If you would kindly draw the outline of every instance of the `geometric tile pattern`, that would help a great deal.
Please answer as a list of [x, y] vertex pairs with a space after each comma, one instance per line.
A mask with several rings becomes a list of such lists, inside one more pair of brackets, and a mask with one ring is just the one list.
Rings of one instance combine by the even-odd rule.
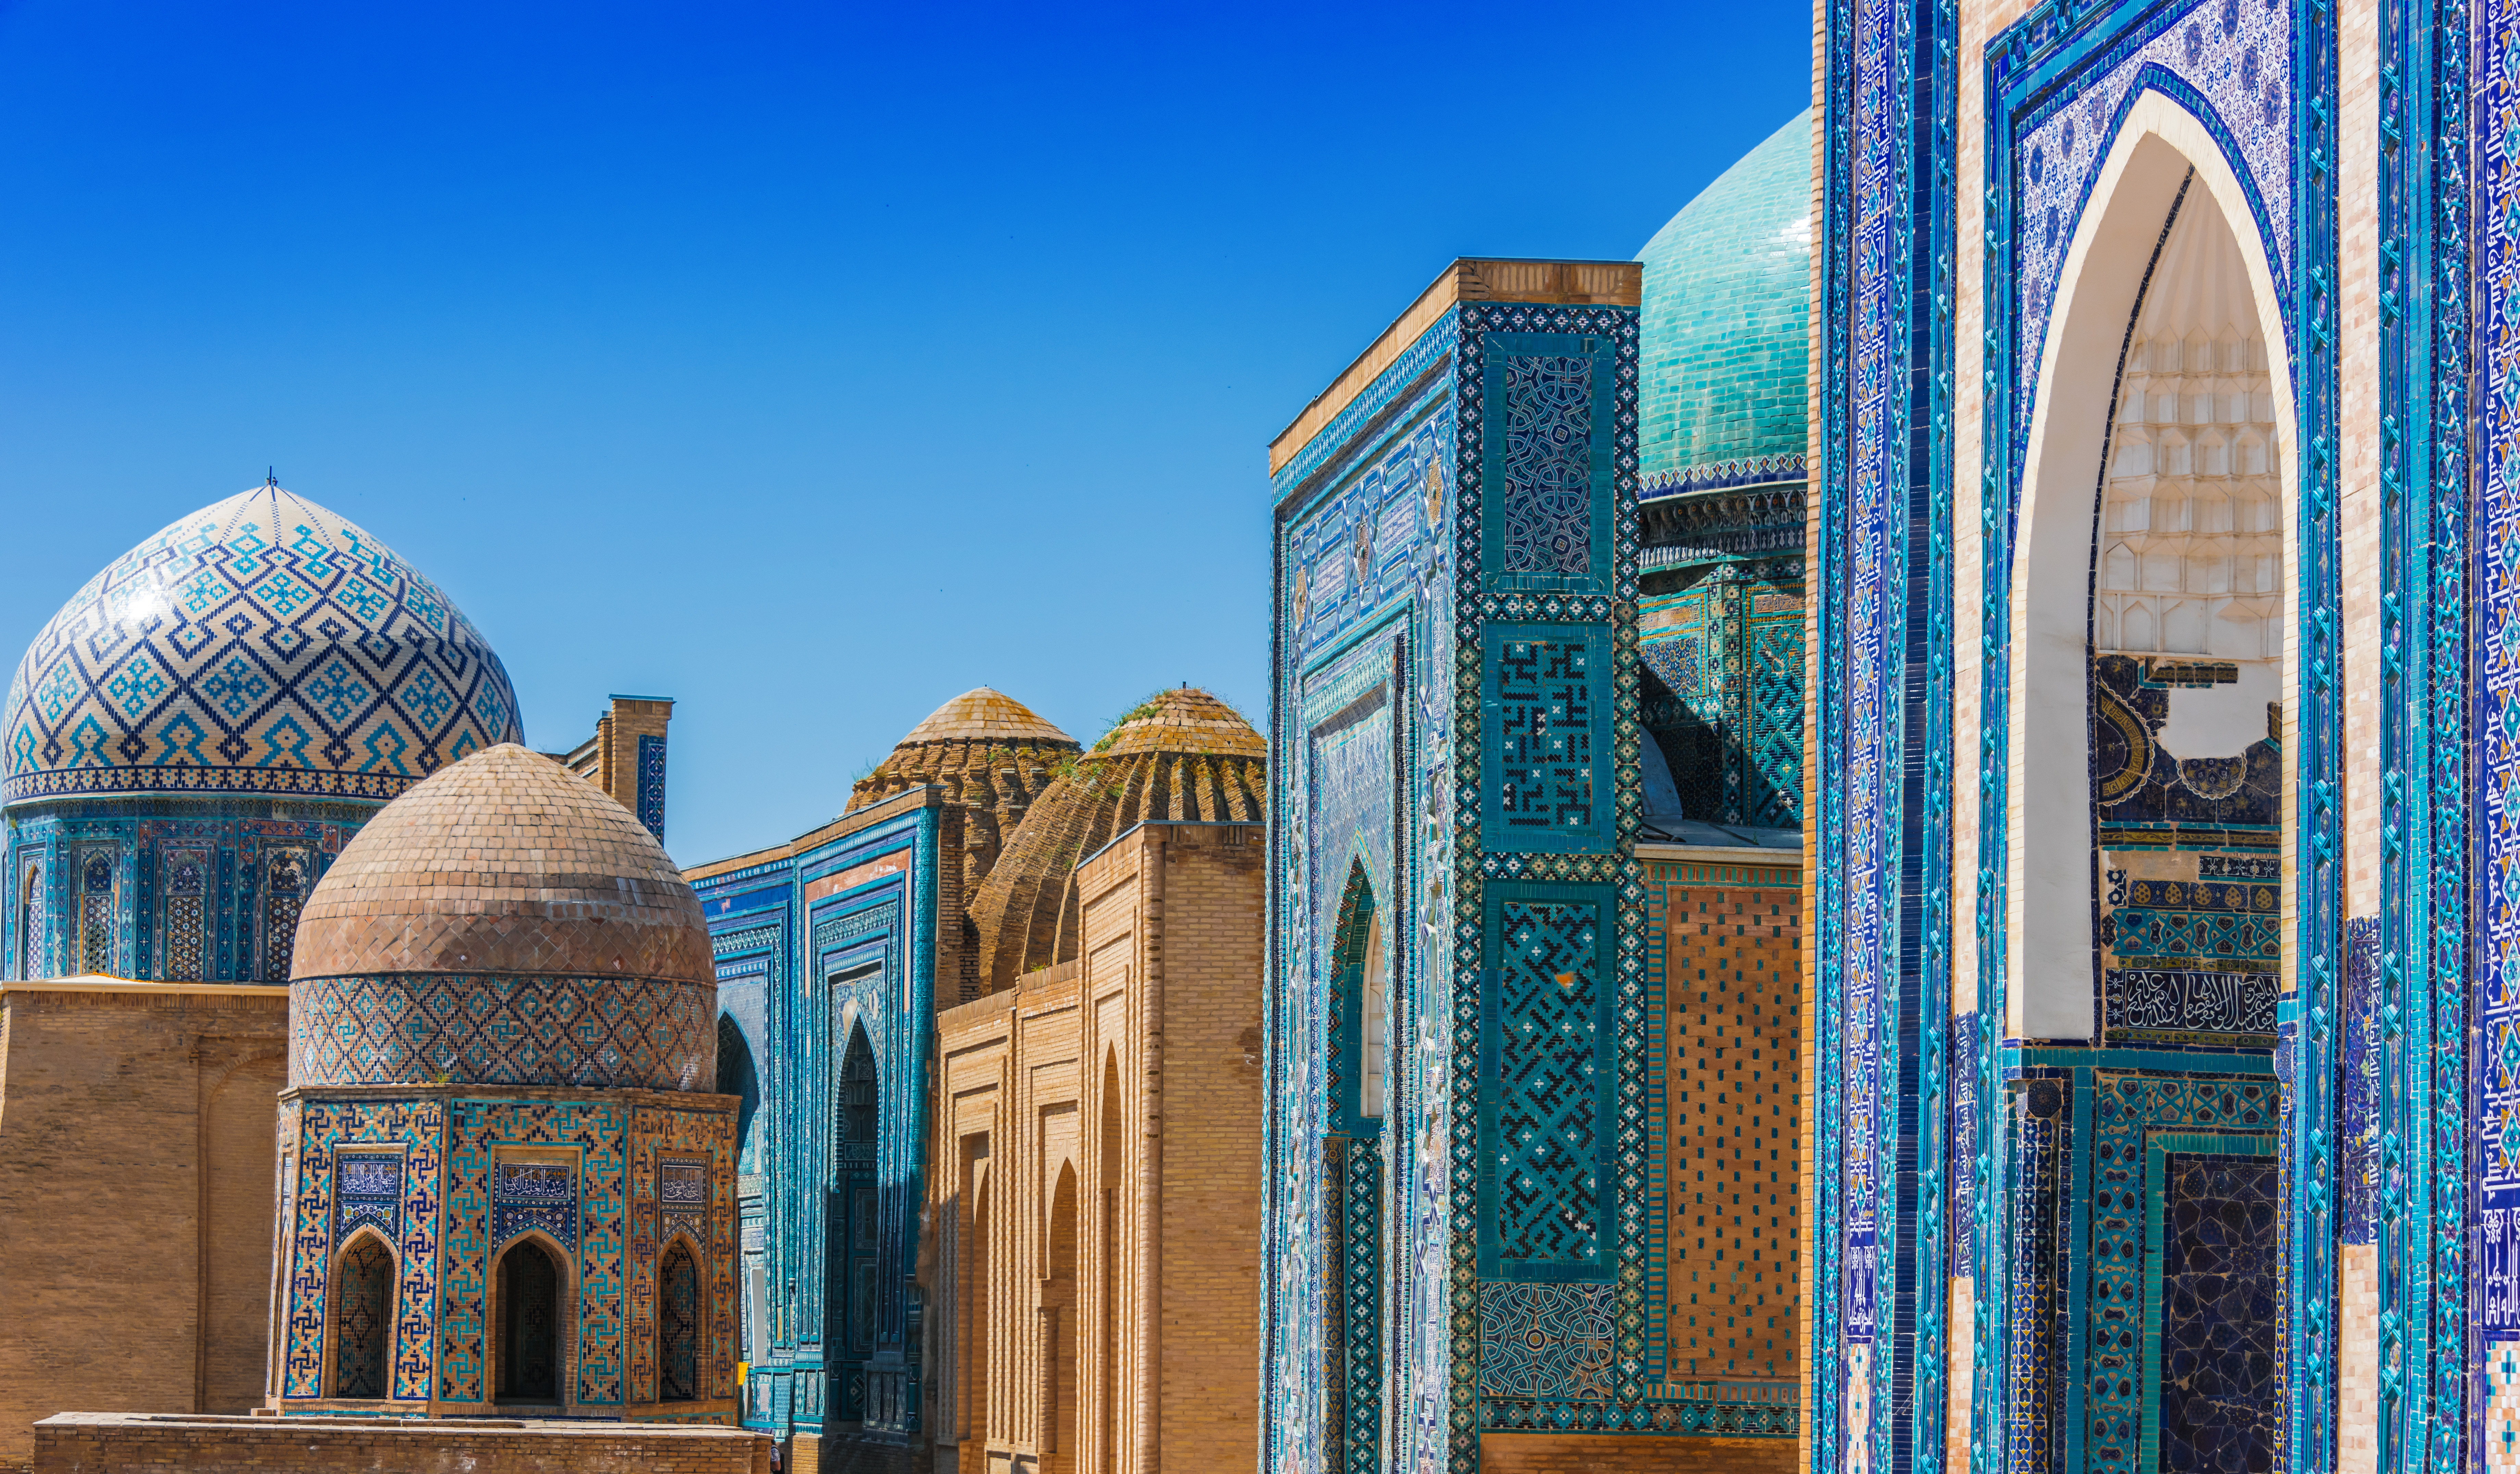
[[629, 1272], [626, 1285], [631, 1324], [630, 1381], [635, 1399], [662, 1398], [663, 1349], [656, 1340], [663, 1323], [659, 1272], [670, 1232], [689, 1235], [699, 1251], [695, 1315], [697, 1398], [729, 1399], [736, 1397], [737, 1331], [735, 1157], [735, 1117], [729, 1113], [667, 1110], [642, 1106], [634, 1113], [631, 1128]]
[[[2162, 1164], [2182, 1147], [2199, 1150], [2199, 1133], [2233, 1148], [2254, 1139], [2272, 1144], [2276, 1128], [2277, 1093], [2272, 1076], [2171, 1077], [2094, 1071], [2098, 1109], [2092, 1127], [2091, 1267], [2086, 1302], [2091, 1308], [2081, 1352], [2094, 1375], [2084, 1399], [2085, 1417], [2095, 1434], [2084, 1445], [2086, 1474], [2146, 1474], [2158, 1465], [2141, 1454], [2160, 1435], [2154, 1381], [2192, 1374], [2191, 1364], [2147, 1348], [2160, 1342], [2162, 1326], [2146, 1323], [2142, 1306], [2163, 1306], [2165, 1205]], [[2202, 1309], [2183, 1310], [2182, 1334], [2192, 1341], [2215, 1334], [2195, 1320]], [[2254, 1211], [2243, 1204], [2231, 1211], [2255, 1223]], [[2272, 1253], [2272, 1235], [2257, 1241], [2263, 1252]]]
[[605, 1102], [459, 1100], [450, 1103], [444, 1250], [439, 1268], [437, 1339], [437, 1397], [448, 1402], [482, 1402], [487, 1355], [487, 1275], [504, 1241], [496, 1237], [492, 1217], [497, 1148], [518, 1146], [575, 1148], [581, 1189], [575, 1205], [578, 1334], [578, 1403], [614, 1405], [623, 1402], [623, 1316], [628, 1113], [623, 1107]]
[[1501, 421], [1482, 448], [1483, 480], [1492, 502], [1484, 545], [1486, 587], [1606, 592], [1616, 534], [1611, 527], [1614, 443], [1633, 448], [1633, 369], [1620, 370], [1618, 339], [1598, 333], [1492, 332], [1485, 341], [1484, 392]]
[[42, 629], [18, 666], [0, 720], [0, 795], [11, 801], [50, 795], [156, 792], [320, 796], [385, 800], [468, 752], [522, 738], [514, 692], [497, 657], [446, 596], [362, 529], [278, 486], [261, 486], [200, 510], [143, 541], [83, 585]]
[[490, 1084], [562, 1084], [677, 1090], [700, 1087], [715, 1079], [714, 986], [613, 977], [394, 974], [383, 976], [300, 979], [292, 984], [292, 1083], [305, 1085], [404, 1083], [452, 1081]]
[[1540, 626], [1490, 626], [1488, 637], [1493, 672], [1493, 732], [1487, 735], [1493, 768], [1485, 813], [1495, 848], [1510, 850], [1603, 849], [1605, 815], [1597, 802], [1595, 785], [1608, 758], [1608, 631], [1561, 626], [1545, 631], [1553, 638], [1539, 638]]
[[639, 737], [634, 811], [639, 821], [661, 841], [663, 831], [666, 767], [666, 737], [652, 734]]
[[1602, 1262], [1600, 1156], [1609, 1125], [1604, 1107], [1603, 1013], [1598, 972], [1601, 921], [1598, 903], [1501, 898], [1495, 975], [1501, 1023], [1496, 1141], [1497, 1255], [1510, 1272], [1549, 1268], [1595, 1268]]
[[[327, 1285], [336, 1247], [332, 1199], [336, 1186], [335, 1157], [344, 1148], [369, 1159], [388, 1155], [374, 1148], [398, 1146], [403, 1195], [395, 1258], [400, 1273], [392, 1317], [391, 1399], [424, 1402], [430, 1392], [432, 1278], [438, 1240], [439, 1166], [444, 1118], [438, 1101], [302, 1102], [283, 1115], [281, 1138], [285, 1154], [294, 1151], [283, 1329], [279, 1354], [283, 1396], [299, 1400], [325, 1396], [322, 1359], [327, 1311]], [[348, 1179], [355, 1185], [369, 1185], [356, 1169]]]
[[2280, 1276], [2274, 1158], [2176, 1152], [2169, 1156], [2160, 1287], [2158, 1467], [2177, 1470], [2272, 1468], [2276, 1449], [2275, 1410], [2280, 1361], [2276, 1341]]
[[1607, 1401], [1613, 1396], [1612, 1351], [1615, 1287], [1607, 1284], [1537, 1284], [1489, 1279], [1480, 1285], [1481, 1393], [1505, 1398]]
[[1506, 428], [1500, 573], [1584, 575], [1591, 570], [1593, 505], [1593, 360], [1591, 356], [1503, 355]]
[[[1378, 1468], [1475, 1470], [1483, 1428], [1776, 1430], [1774, 1398], [1662, 1397], [1643, 1367], [1661, 1322], [1642, 1286], [1652, 1229], [1642, 871], [1620, 849], [1635, 816], [1636, 314], [1624, 306], [1468, 300], [1436, 319], [1280, 469], [1274, 701], [1292, 769], [1275, 780], [1265, 1172], [1261, 1461], [1270, 1468], [1344, 1465], [1369, 1429]], [[1377, 1181], [1358, 1178], [1353, 1145], [1330, 1168], [1333, 954], [1343, 892], [1361, 861], [1395, 970]], [[1519, 1030], [1540, 1017], [1496, 995], [1502, 900], [1590, 914], [1592, 956], [1551, 970], [1573, 977], [1588, 1062]], [[1540, 1324], [1544, 1361], [1572, 1301], [1606, 1304], [1566, 1321], [1568, 1352], [1599, 1366], [1574, 1380], [1514, 1370], [1514, 1336], [1483, 1325], [1489, 1281], [1526, 1288], [1522, 1348]], [[1326, 1293], [1355, 1266], [1363, 1207], [1389, 1194], [1379, 1221], [1378, 1357], [1354, 1356], [1351, 1297]], [[1511, 1144], [1510, 1115], [1537, 1170], [1508, 1184]], [[1520, 643], [1533, 668], [1496, 678], [1507, 643]], [[1486, 1357], [1506, 1382], [1546, 1396], [1484, 1393]], [[1566, 502], [1579, 484], [1590, 507], [1576, 535]], [[1517, 1265], [1503, 1250], [1518, 1251], [1582, 1257]], [[1323, 1386], [1326, 1355], [1347, 1368], [1334, 1389]], [[1587, 359], [1580, 392], [1565, 359]]]

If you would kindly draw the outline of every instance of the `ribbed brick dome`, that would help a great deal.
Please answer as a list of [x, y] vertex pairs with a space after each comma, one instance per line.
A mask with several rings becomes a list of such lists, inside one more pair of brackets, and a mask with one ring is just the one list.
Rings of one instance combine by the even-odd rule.
[[[1017, 701], [989, 687], [978, 687], [951, 699], [909, 731], [880, 764], [855, 783], [846, 811], [854, 811], [921, 784], [943, 783], [952, 803], [997, 814], [1009, 829], [1048, 780], [1050, 765], [1079, 750], [1078, 742]], [[994, 853], [993, 838], [982, 847]]]
[[702, 910], [691, 888], [649, 831], [608, 795], [542, 756], [512, 743], [495, 746], [442, 769], [390, 804], [348, 844], [308, 898], [297, 935], [292, 979], [423, 972], [608, 976], [715, 985]]

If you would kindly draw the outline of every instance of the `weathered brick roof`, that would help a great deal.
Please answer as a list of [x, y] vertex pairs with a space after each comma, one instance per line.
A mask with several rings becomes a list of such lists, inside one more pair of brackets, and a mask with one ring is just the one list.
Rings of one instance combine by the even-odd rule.
[[524, 973], [615, 976], [698, 983], [715, 981], [702, 913], [698, 898], [652, 836], [620, 804], [544, 756], [503, 743], [445, 767], [385, 806], [347, 845], [307, 900], [294, 948], [292, 979], [403, 972]]

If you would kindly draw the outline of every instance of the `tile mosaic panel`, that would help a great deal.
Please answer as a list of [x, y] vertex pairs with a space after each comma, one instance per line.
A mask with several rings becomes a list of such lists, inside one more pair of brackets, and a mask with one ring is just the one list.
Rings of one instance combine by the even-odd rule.
[[640, 1109], [634, 1114], [627, 1310], [631, 1342], [629, 1377], [633, 1401], [648, 1401], [661, 1395], [659, 1270], [663, 1255], [676, 1234], [687, 1234], [698, 1249], [701, 1275], [697, 1318], [698, 1397], [716, 1399], [737, 1396], [736, 1364], [742, 1355], [738, 1336], [734, 1117], [723, 1112]]
[[[624, 1402], [623, 1358], [629, 1112], [617, 1104], [560, 1101], [456, 1100], [448, 1106], [444, 1244], [439, 1272], [435, 1395], [443, 1402], [486, 1403], [487, 1285], [496, 1255], [506, 1245], [494, 1217], [501, 1147], [573, 1148], [576, 1161], [577, 1403], [614, 1405]], [[550, 1151], [518, 1159], [552, 1160]]]
[[345, 1243], [350, 1232], [362, 1225], [372, 1225], [384, 1235], [388, 1243], [400, 1243], [399, 1217], [404, 1193], [401, 1155], [356, 1155], [343, 1153], [335, 1157], [335, 1173], [333, 1243]]
[[447, 596], [362, 529], [285, 489], [259, 486], [165, 527], [87, 581], [40, 631], [17, 668], [0, 721], [0, 793], [9, 801], [68, 794], [212, 793], [390, 799], [443, 764], [480, 748], [522, 738], [515, 695], [496, 656]]
[[[292, 1174], [287, 1215], [285, 1306], [278, 1348], [280, 1395], [292, 1400], [323, 1397], [323, 1354], [327, 1308], [327, 1283], [337, 1243], [334, 1234], [337, 1156], [399, 1157], [402, 1188], [396, 1257], [400, 1277], [394, 1296], [389, 1398], [402, 1401], [427, 1400], [434, 1366], [431, 1332], [441, 1204], [440, 1176], [445, 1128], [444, 1111], [438, 1102], [300, 1102], [283, 1124]], [[352, 1183], [374, 1186], [374, 1176], [353, 1171]]]
[[519, 1234], [530, 1229], [548, 1234], [565, 1250], [574, 1246], [577, 1235], [577, 1186], [574, 1167], [570, 1163], [542, 1160], [496, 1161], [491, 1194], [492, 1214], [491, 1243], [502, 1248]]
[[1610, 765], [1614, 643], [1606, 629], [1582, 625], [1499, 624], [1487, 626], [1483, 636], [1489, 679], [1483, 737], [1488, 776], [1479, 817], [1485, 842], [1494, 849], [1511, 851], [1598, 851], [1612, 842], [1613, 811], [1597, 786]]
[[1614, 1396], [1613, 1348], [1614, 1287], [1607, 1284], [1541, 1284], [1486, 1279], [1479, 1286], [1481, 1338], [1481, 1392], [1493, 1398], [1607, 1402]]
[[[2172, 1153], [2215, 1152], [2273, 1159], [2279, 1099], [2272, 1075], [2166, 1077], [2094, 1071], [2095, 1113], [2091, 1126], [2091, 1240], [2083, 1355], [2094, 1376], [2081, 1401], [2092, 1434], [2083, 1447], [2085, 1474], [2144, 1474], [2163, 1465], [2162, 1382], [2181, 1377], [2196, 1392], [2211, 1393], [2192, 1359], [2170, 1359], [2167, 1348], [2178, 1344], [2227, 1346], [2229, 1334], [2241, 1334], [2264, 1355], [2280, 1319], [2249, 1320], [2232, 1331], [2217, 1331], [2207, 1308], [2189, 1306], [2174, 1335], [2163, 1301], [2170, 1187], [2165, 1173]], [[2246, 1197], [2214, 1209], [2229, 1231], [2225, 1241], [2249, 1244], [2251, 1272], [2270, 1272], [2280, 1242], [2271, 1234], [2272, 1209], [2262, 1216]], [[2192, 1428], [2211, 1418], [2204, 1401], [2190, 1412]], [[2249, 1191], [2272, 1191], [2272, 1181], [2251, 1176]], [[2188, 1241], [2197, 1246], [2206, 1230], [2195, 1228]], [[2252, 1383], [2256, 1400], [2271, 1383]], [[2265, 1416], [2273, 1418], [2276, 1405], [2266, 1402]]]
[[2274, 1462], [2280, 1359], [2275, 1342], [2280, 1287], [2276, 1165], [2272, 1156], [2169, 1153], [2160, 1226], [2157, 1350], [2158, 1424], [2144, 1466], [2169, 1469], [2272, 1468]]
[[1804, 603], [1799, 559], [1727, 564], [1699, 573], [1687, 588], [1645, 596], [1640, 603], [1640, 660], [1654, 679], [1645, 686], [1643, 721], [1670, 767], [1687, 817], [1711, 823], [1797, 829], [1802, 821]]
[[284, 854], [318, 878], [375, 807], [361, 804], [292, 804], [292, 818], [272, 819], [270, 803], [223, 798], [68, 799], [14, 806], [1, 817], [16, 863], [4, 872], [10, 902], [0, 923], [11, 977], [26, 972], [26, 933], [30, 923], [43, 940], [34, 948], [33, 976], [78, 971], [83, 901], [75, 858], [96, 850], [110, 853], [114, 876], [111, 938], [117, 975], [167, 981], [286, 981], [287, 934], [277, 956], [270, 953], [271, 870]]
[[2289, 284], [2296, 262], [2292, 199], [2296, 106], [2292, 8], [2254, 0], [2191, 0], [2159, 8], [2108, 41], [2099, 56], [2081, 63], [2081, 75], [2016, 125], [2009, 147], [2015, 233], [2011, 246], [2021, 327], [2014, 365], [2015, 402], [2024, 428], [2034, 405], [2035, 382], [2068, 248], [2128, 107], [2145, 89], [2160, 89], [2199, 116], [2226, 152], [2250, 197], [2279, 296], [2290, 305]]
[[1614, 461], [1624, 396], [1628, 443], [1633, 448], [1633, 368], [1622, 395], [1618, 344], [1606, 335], [1491, 331], [1484, 335], [1484, 404], [1501, 421], [1482, 442], [1485, 576], [1489, 587], [1607, 592], [1613, 552], [1611, 508], [1615, 476]]
[[[2070, 1082], [2035, 1078], [2022, 1082], [2008, 1102], [2006, 1148], [2012, 1160], [2007, 1177], [2014, 1199], [2007, 1205], [2013, 1271], [2005, 1329], [2007, 1467], [2022, 1474], [2044, 1474], [2058, 1467], [2067, 1443], [2065, 1366], [2067, 1337], [2068, 1152], [2072, 1136]], [[2095, 1424], [2094, 1437], [2106, 1437], [2105, 1429]]]
[[1496, 883], [1488, 887], [1494, 989], [1490, 1025], [1497, 1077], [1490, 1129], [1491, 1262], [1499, 1275], [1547, 1279], [1594, 1276], [1608, 1270], [1607, 1237], [1611, 1193], [1601, 1164], [1613, 1111], [1606, 1047], [1610, 1038], [1604, 897], [1599, 891]]
[[666, 739], [663, 735], [647, 734], [640, 736], [638, 744], [634, 812], [642, 824], [660, 841], [663, 837], [667, 753]]
[[678, 1090], [714, 1078], [716, 1036], [713, 987], [629, 978], [401, 973], [377, 976], [301, 979], [292, 984], [292, 1082], [300, 1084], [360, 1084], [457, 1081], [484, 1084], [561, 1084]]

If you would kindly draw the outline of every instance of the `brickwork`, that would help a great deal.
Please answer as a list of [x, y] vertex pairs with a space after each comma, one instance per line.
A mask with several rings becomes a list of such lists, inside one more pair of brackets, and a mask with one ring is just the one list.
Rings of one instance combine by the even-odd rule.
[[1729, 873], [1772, 872], [1778, 883], [1756, 886], [1670, 885], [1664, 892], [1668, 1178], [1668, 1375], [1673, 1379], [1792, 1380], [1799, 1292], [1800, 1022], [1800, 893], [1789, 867], [1655, 864], [1652, 876], [1680, 870], [1710, 879]]
[[[1260, 1085], [1262, 832], [1259, 825], [1153, 822], [1131, 829], [1075, 871], [1082, 941], [1077, 960], [1025, 975], [1018, 987], [938, 1015], [938, 1098], [922, 1276], [930, 1313], [937, 1469], [1249, 1468], [1257, 1454]], [[1073, 1220], [1059, 1190], [1072, 1181]]]
[[48, 1417], [33, 1428], [34, 1467], [41, 1474], [119, 1474], [123, 1471], [185, 1471], [189, 1474], [267, 1474], [272, 1469], [363, 1471], [389, 1470], [407, 1474], [770, 1474], [772, 1443], [766, 1435], [734, 1429], [681, 1425], [491, 1420], [291, 1419], [77, 1413]]
[[1696, 1438], [1683, 1440], [1612, 1435], [1486, 1435], [1479, 1440], [1481, 1474], [1786, 1474], [1796, 1468], [1797, 1444], [1789, 1440]]
[[284, 1082], [288, 996], [284, 988], [151, 984], [92, 979], [0, 986], [0, 1298], [8, 1307], [0, 1339], [0, 1469], [23, 1466], [32, 1454], [30, 1424], [71, 1403], [119, 1408], [243, 1412], [261, 1399], [268, 1322], [277, 1095]]

